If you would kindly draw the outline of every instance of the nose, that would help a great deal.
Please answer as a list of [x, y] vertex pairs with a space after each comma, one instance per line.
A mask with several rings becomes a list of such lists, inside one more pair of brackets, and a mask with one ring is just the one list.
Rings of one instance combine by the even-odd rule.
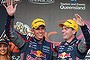
[[39, 33], [43, 33], [44, 31], [43, 30], [39, 30]]
[[65, 31], [65, 29], [62, 29], [62, 33], [66, 32]]
[[43, 29], [39, 29], [39, 32], [43, 32], [45, 30]]

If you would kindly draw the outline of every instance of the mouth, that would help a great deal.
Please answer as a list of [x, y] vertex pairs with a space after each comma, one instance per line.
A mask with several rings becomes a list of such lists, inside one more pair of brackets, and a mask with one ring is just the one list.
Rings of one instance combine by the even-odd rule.
[[40, 33], [37, 35], [42, 36], [44, 35]]
[[7, 51], [3, 50], [0, 52], [4, 53]]
[[62, 35], [65, 36], [67, 34], [63, 33]]

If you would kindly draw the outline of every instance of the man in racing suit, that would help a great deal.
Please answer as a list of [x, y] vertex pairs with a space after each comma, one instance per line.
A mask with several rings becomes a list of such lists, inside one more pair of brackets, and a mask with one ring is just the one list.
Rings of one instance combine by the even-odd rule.
[[62, 42], [61, 43], [60, 45], [56, 47], [55, 51], [59, 52], [58, 53], [58, 60], [75, 60], [84, 59], [87, 53], [88, 49], [88, 47], [86, 45], [84, 40], [79, 40], [76, 38], [76, 34], [78, 31], [78, 24], [80, 26], [82, 31], [84, 34], [85, 40], [87, 40], [85, 41], [90, 40], [90, 36], [89, 31], [87, 27], [80, 16], [77, 14], [75, 14], [76, 18], [73, 18], [73, 21], [72, 19], [68, 19], [68, 20], [64, 22], [59, 24], [59, 25], [62, 29], [62, 31], [63, 39], [66, 41]]
[[16, 9], [16, 4], [14, 8], [13, 9], [13, 5], [12, 1], [11, 4], [7, 4], [7, 6], [4, 5], [7, 11], [8, 15], [8, 17], [6, 23], [6, 34], [13, 43], [17, 46], [18, 46], [18, 47], [20, 51], [21, 54], [22, 52], [22, 60], [54, 60], [52, 58], [53, 52], [53, 48], [52, 50], [53, 44], [51, 43], [46, 41], [44, 36], [45, 32], [45, 27], [46, 25], [44, 20], [40, 18], [35, 19], [32, 23], [32, 33], [36, 36], [28, 38], [27, 42], [23, 41], [27, 39], [21, 35], [21, 34], [14, 30], [14, 15], [13, 15], [15, 11], [14, 9]]

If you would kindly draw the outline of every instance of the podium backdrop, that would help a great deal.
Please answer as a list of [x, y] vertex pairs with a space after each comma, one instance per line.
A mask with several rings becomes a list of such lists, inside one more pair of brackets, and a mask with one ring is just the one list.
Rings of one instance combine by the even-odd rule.
[[[61, 32], [61, 28], [57, 27], [59, 26], [57, 25], [65, 20], [75, 17], [74, 14], [78, 13], [84, 20], [90, 29], [90, 0], [23, 0], [18, 4], [17, 9], [15, 15], [15, 22], [22, 22], [29, 25], [30, 27], [31, 25], [31, 23], [34, 19], [40, 17], [38, 18], [43, 18], [46, 22], [46, 30], [48, 34], [51, 34], [48, 38], [53, 41], [63, 41]], [[0, 6], [0, 36], [2, 32], [3, 32], [5, 24], [5, 22], [7, 15], [5, 10], [3, 6]], [[77, 34], [78, 39], [83, 39], [82, 33], [81, 32], [79, 28], [79, 32]]]

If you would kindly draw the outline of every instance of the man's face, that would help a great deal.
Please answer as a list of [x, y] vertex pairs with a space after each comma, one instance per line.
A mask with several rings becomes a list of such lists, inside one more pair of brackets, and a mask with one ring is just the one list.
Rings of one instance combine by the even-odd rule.
[[69, 28], [65, 26], [62, 27], [62, 31], [63, 39], [66, 40], [71, 40], [73, 37], [75, 33], [74, 32], [76, 31], [71, 28]]
[[43, 37], [45, 33], [45, 27], [44, 26], [40, 26], [36, 29], [33, 29], [34, 34], [36, 39], [41, 40]]

